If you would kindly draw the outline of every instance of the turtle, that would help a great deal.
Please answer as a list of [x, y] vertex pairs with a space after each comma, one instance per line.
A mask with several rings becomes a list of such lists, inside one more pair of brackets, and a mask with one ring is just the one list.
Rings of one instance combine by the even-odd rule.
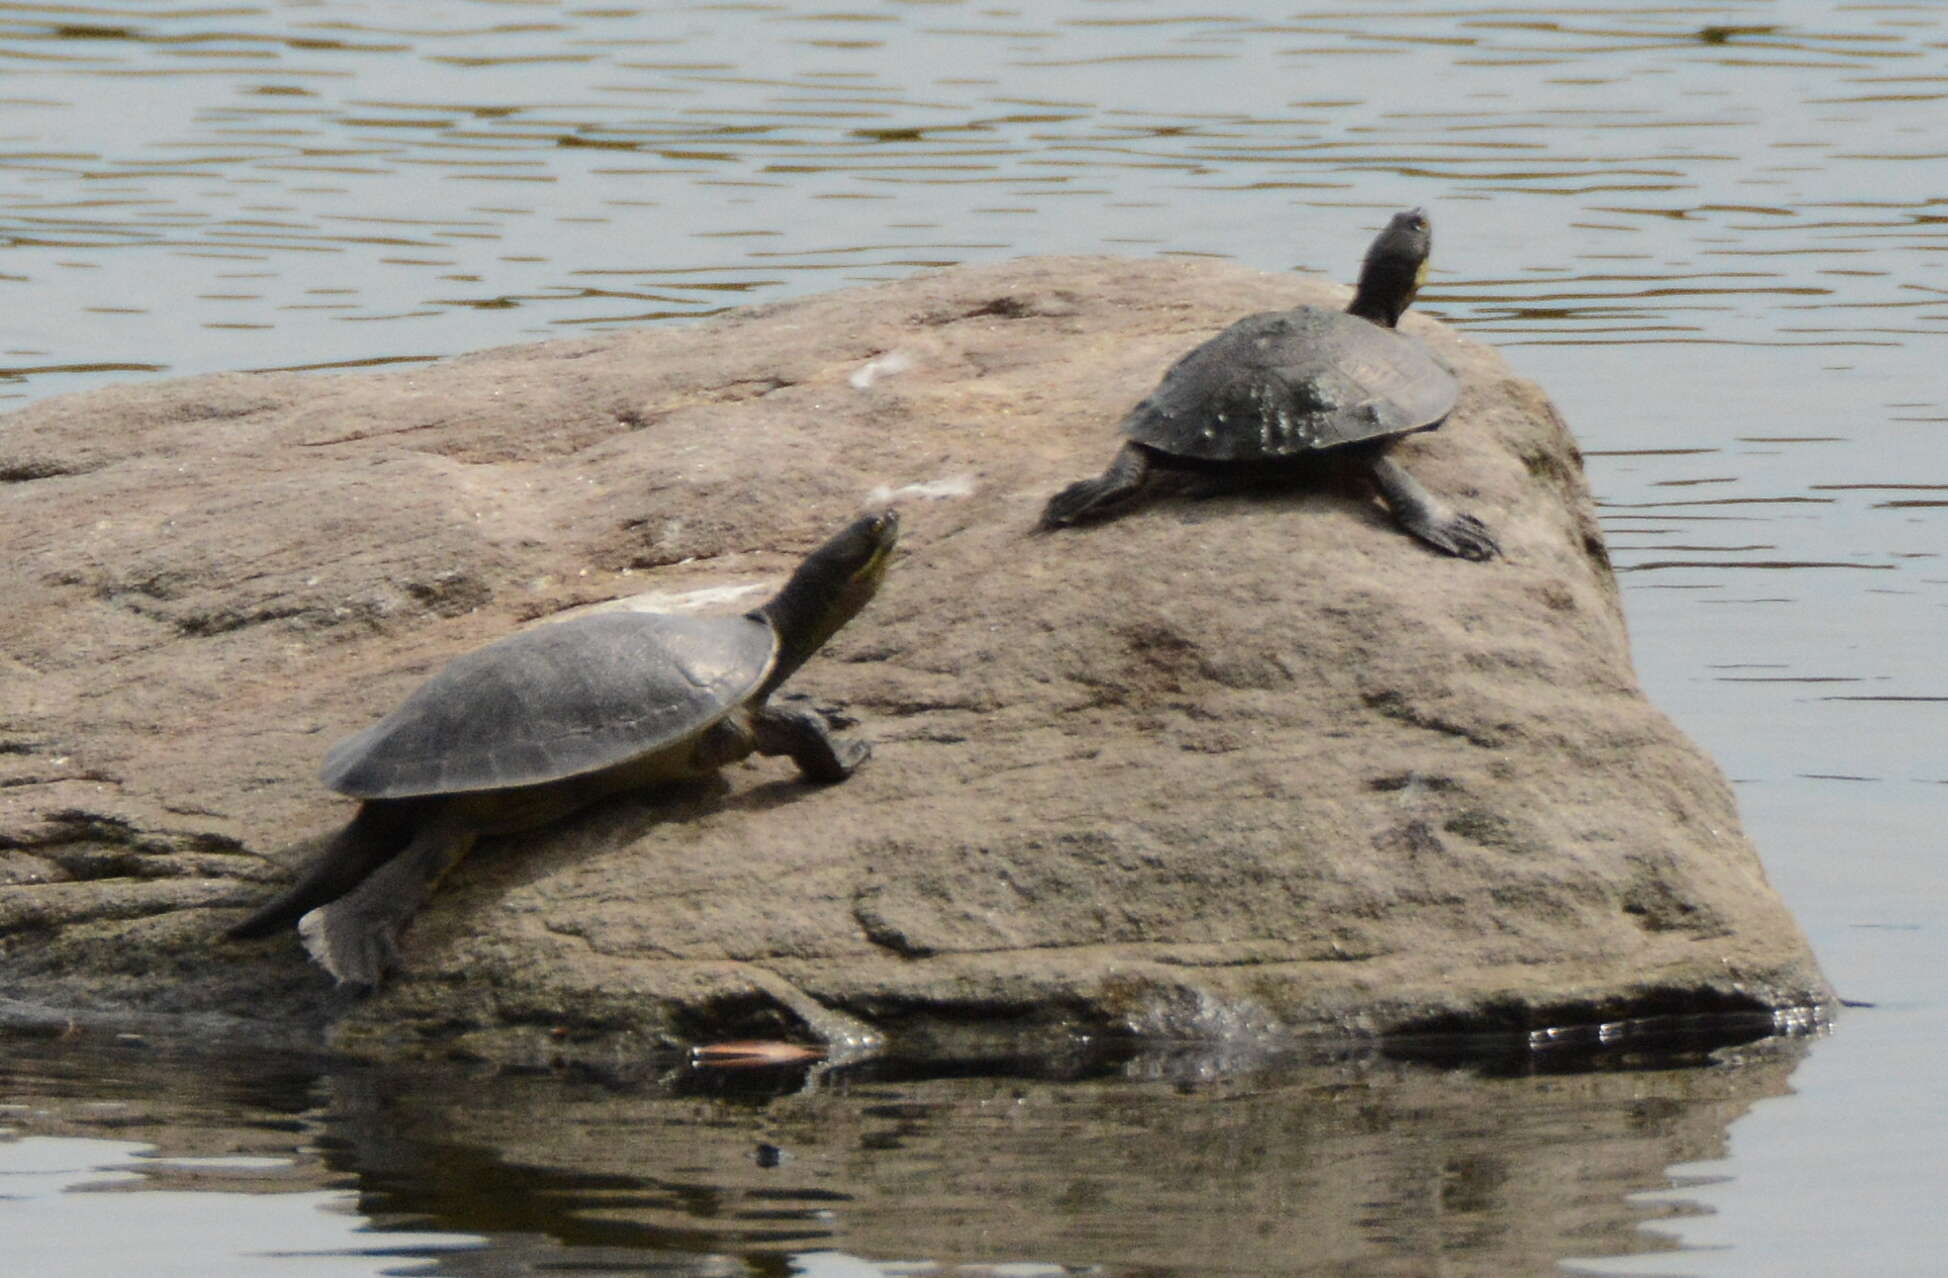
[[1478, 561], [1496, 557], [1500, 549], [1490, 530], [1473, 516], [1455, 511], [1427, 491], [1388, 452], [1403, 435], [1439, 427], [1458, 401], [1459, 381], [1424, 345], [1396, 329], [1420, 287], [1431, 246], [1431, 224], [1424, 209], [1395, 213], [1365, 256], [1355, 296], [1344, 312], [1310, 306], [1246, 316], [1180, 358], [1120, 423], [1126, 441], [1103, 475], [1071, 484], [1048, 500], [1038, 525], [1045, 530], [1114, 517], [1169, 488], [1219, 490], [1295, 476], [1329, 461], [1368, 476], [1403, 530], [1447, 554]]
[[524, 630], [451, 660], [380, 721], [329, 749], [320, 775], [328, 787], [362, 801], [359, 810], [285, 889], [226, 932], [234, 941], [267, 936], [295, 923], [312, 957], [344, 985], [375, 987], [398, 962], [400, 935], [441, 879], [483, 834], [522, 831], [551, 822], [612, 793], [705, 775], [753, 753], [789, 756], [809, 781], [842, 782], [869, 757], [868, 742], [837, 737], [817, 712], [769, 704], [776, 689], [871, 599], [883, 579], [900, 525], [890, 509], [860, 517], [808, 555], [774, 597], [753, 611], [728, 617], [603, 610]]

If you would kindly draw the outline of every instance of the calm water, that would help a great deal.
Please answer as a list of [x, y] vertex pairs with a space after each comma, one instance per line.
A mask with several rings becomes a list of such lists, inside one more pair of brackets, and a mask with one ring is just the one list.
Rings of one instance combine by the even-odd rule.
[[1615, 1068], [1568, 1074], [1453, 1070], [1359, 1055], [1322, 1063], [1161, 1054], [1111, 1061], [1015, 1062], [954, 1077], [906, 1078], [884, 1066], [805, 1080], [640, 1065], [626, 1078], [318, 1068], [289, 1061], [181, 1062], [142, 1047], [30, 1046], [9, 1067], [10, 1119], [29, 1132], [0, 1161], [7, 1253], [17, 1272], [55, 1274], [321, 1273], [786, 1275], [861, 1278], [953, 1273], [1039, 1278], [1068, 1274], [1455, 1274], [1494, 1278], [1549, 1271], [1561, 1254], [1663, 1251], [1666, 1225], [1695, 1208], [1626, 1199], [1629, 1189], [1661, 1182], [1668, 1162], [1721, 1153], [1726, 1125], [1784, 1086], [1805, 1044], [1753, 1045], [1712, 1065], [1613, 1060]]
[[[523, 1114], [561, 1080], [492, 1081], [465, 1120], [432, 1107], [391, 1148], [367, 1136], [370, 1093], [437, 1096], [437, 1084], [294, 1071], [285, 1096], [251, 1070], [184, 1102], [164, 1063], [55, 1053], [2, 1066], [0, 1236], [58, 1220], [59, 1273], [157, 1272], [162, 1243], [131, 1266], [110, 1238], [139, 1206], [180, 1226], [184, 1272], [208, 1272], [203, 1213], [233, 1221], [235, 1246], [273, 1274], [402, 1271], [510, 1273], [555, 1263], [673, 1273], [1060, 1273], [1390, 1273], [1547, 1271], [1727, 1275], [1939, 1272], [1948, 1112], [1929, 1085], [1948, 1046], [1948, 887], [1936, 848], [1948, 792], [1942, 663], [1948, 519], [1948, 8], [1936, 3], [1506, 4], [1279, 6], [1160, 1], [603, 4], [318, 1], [197, 7], [0, 5], [0, 389], [16, 402], [113, 380], [213, 370], [373, 363], [660, 321], [961, 262], [1044, 252], [1194, 253], [1347, 277], [1387, 210], [1425, 203], [1437, 219], [1437, 270], [1424, 302], [1549, 387], [1589, 451], [1648, 689], [1738, 780], [1748, 827], [1844, 995], [1873, 1002], [1816, 1045], [1713, 1068], [1478, 1080], [1408, 1065], [1253, 1071], [1194, 1083], [1142, 1065], [1071, 1083], [873, 1080], [761, 1104], [651, 1082], [547, 1100], [588, 1107], [584, 1150], [531, 1148]], [[995, 1135], [1012, 1086], [1035, 1097]], [[751, 1161], [762, 1143], [797, 1152], [778, 1168]], [[86, 1107], [146, 1102], [137, 1120]]]

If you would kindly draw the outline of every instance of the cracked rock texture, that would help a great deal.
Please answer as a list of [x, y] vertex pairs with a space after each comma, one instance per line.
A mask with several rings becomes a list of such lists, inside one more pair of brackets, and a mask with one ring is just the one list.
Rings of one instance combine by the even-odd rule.
[[[223, 375], [52, 399], [0, 422], [0, 997], [13, 1014], [181, 1018], [374, 1051], [462, 1049], [500, 1056], [829, 1028], [821, 1008], [927, 1042], [978, 1032], [1131, 1031], [1178, 1036], [1515, 1028], [1663, 1013], [1777, 1011], [1830, 998], [1805, 942], [1766, 880], [1720, 772], [1642, 697], [1575, 446], [1547, 400], [1490, 352], [1422, 316], [1407, 321], [1464, 379], [1456, 414], [1398, 451], [1418, 477], [1495, 528], [1508, 558], [1483, 566], [1439, 557], [1396, 531], [1367, 494], [1328, 484], [1159, 504], [1089, 530], [1030, 533], [1047, 494], [1108, 462], [1119, 417], [1180, 353], [1244, 313], [1308, 302], [1343, 305], [1342, 287], [1210, 262], [1030, 258], [737, 312], [708, 323], [499, 350], [398, 371], [339, 376]], [[313, 780], [326, 745], [378, 717], [444, 659], [563, 609], [637, 594], [654, 606], [736, 609], [758, 602], [806, 550], [860, 507], [890, 496], [905, 512], [904, 552], [879, 599], [789, 686], [875, 744], [875, 758], [844, 786], [807, 787], [778, 759], [738, 766], [717, 783], [610, 802], [547, 832], [485, 842], [408, 934], [405, 971], [370, 999], [337, 995], [291, 939], [232, 946], [215, 937], [351, 810]]]

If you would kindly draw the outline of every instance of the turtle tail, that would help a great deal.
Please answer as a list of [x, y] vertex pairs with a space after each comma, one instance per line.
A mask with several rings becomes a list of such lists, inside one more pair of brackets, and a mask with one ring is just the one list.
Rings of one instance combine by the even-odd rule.
[[1151, 473], [1149, 454], [1137, 444], [1125, 443], [1102, 475], [1070, 484], [1050, 498], [1043, 511], [1039, 527], [1046, 530], [1113, 517], [1135, 502], [1144, 490]]
[[224, 933], [228, 940], [257, 939], [294, 925], [302, 915], [351, 891], [405, 848], [411, 839], [416, 818], [412, 805], [393, 802], [369, 802], [305, 865], [296, 882]]

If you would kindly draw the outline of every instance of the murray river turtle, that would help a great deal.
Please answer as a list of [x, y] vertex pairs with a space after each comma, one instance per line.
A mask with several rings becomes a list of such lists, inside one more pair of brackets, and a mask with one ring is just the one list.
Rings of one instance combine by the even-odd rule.
[[1310, 306], [1244, 317], [1178, 360], [1121, 424], [1127, 440], [1103, 475], [1072, 484], [1048, 500], [1041, 527], [1052, 528], [1112, 517], [1165, 488], [1190, 483], [1219, 488], [1283, 478], [1331, 460], [1367, 473], [1401, 528], [1447, 554], [1483, 561], [1500, 552], [1493, 535], [1478, 519], [1452, 510], [1422, 487], [1386, 452], [1400, 436], [1440, 426], [1458, 399], [1457, 379], [1421, 343], [1397, 331], [1396, 325], [1418, 291], [1431, 247], [1431, 228], [1424, 210], [1397, 213], [1373, 243], [1365, 259], [1355, 295], [1345, 313]]
[[363, 801], [360, 810], [288, 888], [227, 932], [231, 938], [257, 938], [296, 922], [313, 957], [342, 982], [373, 986], [396, 961], [399, 935], [442, 877], [482, 834], [526, 829], [552, 821], [610, 793], [706, 774], [753, 753], [788, 756], [814, 782], [843, 781], [870, 753], [866, 742], [836, 738], [815, 712], [769, 706], [770, 695], [869, 601], [883, 578], [899, 528], [891, 511], [861, 517], [808, 556], [772, 600], [742, 616], [703, 617], [636, 612], [600, 612], [523, 631], [451, 661], [381, 721], [330, 749], [321, 775], [328, 786]]

